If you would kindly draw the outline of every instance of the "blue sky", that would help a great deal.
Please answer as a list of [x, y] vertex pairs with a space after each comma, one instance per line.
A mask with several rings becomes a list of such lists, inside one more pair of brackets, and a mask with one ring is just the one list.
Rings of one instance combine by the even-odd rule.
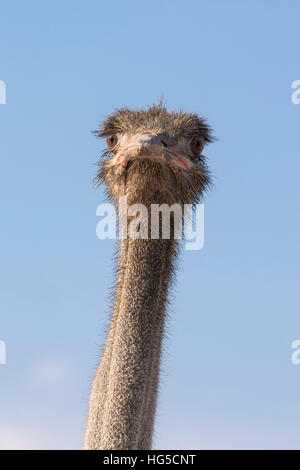
[[157, 102], [162, 93], [169, 108], [182, 108], [205, 115], [219, 140], [205, 149], [214, 178], [214, 187], [205, 200], [205, 247], [199, 252], [184, 251], [168, 323], [154, 448], [300, 448], [300, 367], [291, 363], [291, 342], [300, 337], [299, 292], [299, 140], [300, 106], [291, 103], [291, 83], [299, 78], [299, 1], [182, 0], [141, 2], [57, 1], [50, 2], [22, 1], [2, 2], [0, 12], [0, 77], [7, 85], [7, 103], [0, 106], [0, 143], [1, 257], [0, 280], [1, 312], [0, 339], [7, 343], [7, 365], [0, 367], [0, 448], [82, 448], [90, 386], [102, 346], [109, 305], [107, 297], [112, 279], [113, 242], [96, 239], [96, 208], [104, 199], [104, 193], [93, 188], [94, 164], [104, 145], [90, 133], [107, 114], [124, 104], [134, 108]]

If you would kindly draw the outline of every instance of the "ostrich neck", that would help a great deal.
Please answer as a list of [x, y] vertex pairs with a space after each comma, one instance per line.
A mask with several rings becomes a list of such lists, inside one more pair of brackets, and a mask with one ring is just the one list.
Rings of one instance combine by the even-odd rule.
[[163, 334], [167, 293], [172, 271], [172, 265], [176, 248], [174, 240], [126, 239], [121, 242], [119, 276], [111, 325], [104, 353], [94, 382], [90, 405], [89, 421], [85, 448], [112, 449], [131, 449], [150, 448], [156, 404], [161, 346]]
[[[143, 419], [147, 413], [149, 380], [153, 367], [157, 369], [153, 361], [159, 361], [160, 353], [160, 337], [162, 333], [165, 314], [165, 310], [162, 306], [162, 291], [164, 283], [166, 256], [169, 255], [171, 240], [142, 240], [128, 240], [123, 243], [122, 250], [126, 249], [126, 266], [122, 277], [121, 294], [118, 316], [115, 326], [115, 331], [108, 384], [107, 396], [103, 419], [101, 444], [104, 449], [137, 449], [144, 432]], [[151, 392], [156, 394], [156, 389]]]

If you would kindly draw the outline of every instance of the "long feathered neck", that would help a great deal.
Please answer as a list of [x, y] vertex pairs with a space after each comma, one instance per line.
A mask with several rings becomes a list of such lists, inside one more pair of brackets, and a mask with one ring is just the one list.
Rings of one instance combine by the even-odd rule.
[[90, 400], [89, 417], [85, 445], [85, 449], [150, 449], [151, 445], [158, 387], [161, 350], [168, 288], [171, 280], [176, 250], [175, 240], [127, 239], [121, 242], [119, 265], [119, 274], [112, 317], [107, 341], [100, 365], [95, 378]]

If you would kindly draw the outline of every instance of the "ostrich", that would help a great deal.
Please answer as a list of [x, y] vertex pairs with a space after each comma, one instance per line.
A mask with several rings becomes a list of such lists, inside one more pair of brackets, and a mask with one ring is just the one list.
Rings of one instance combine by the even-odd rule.
[[[159, 236], [153, 239], [148, 227], [148, 238], [125, 238], [120, 240], [119, 257], [112, 315], [104, 351], [92, 387], [84, 449], [128, 450], [151, 449], [159, 379], [160, 362], [168, 293], [173, 277], [178, 249], [174, 218], [171, 217], [171, 234], [168, 239], [162, 236], [161, 218], [159, 224]], [[205, 120], [197, 115], [184, 112], [168, 112], [163, 103], [145, 109], [133, 110], [123, 107], [107, 118], [97, 136], [106, 138], [107, 148], [100, 162], [96, 178], [97, 182], [105, 184], [108, 196], [117, 206], [120, 196], [127, 196], [127, 205], [141, 203], [148, 208], [154, 204], [183, 205], [196, 203], [211, 182], [202, 152], [204, 145], [212, 141], [211, 132]]]

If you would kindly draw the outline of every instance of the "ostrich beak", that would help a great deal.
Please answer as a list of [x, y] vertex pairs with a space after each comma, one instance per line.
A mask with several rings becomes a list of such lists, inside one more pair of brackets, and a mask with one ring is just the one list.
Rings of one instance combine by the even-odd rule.
[[173, 171], [177, 171], [179, 167], [187, 172], [192, 167], [192, 163], [188, 158], [180, 153], [178, 146], [174, 142], [174, 141], [164, 134], [146, 133], [140, 133], [134, 135], [127, 141], [126, 146], [121, 149], [115, 156], [113, 160], [113, 165], [117, 166], [121, 165], [122, 167], [126, 168], [129, 161], [138, 158], [147, 158], [155, 160], [159, 160], [169, 164]]

